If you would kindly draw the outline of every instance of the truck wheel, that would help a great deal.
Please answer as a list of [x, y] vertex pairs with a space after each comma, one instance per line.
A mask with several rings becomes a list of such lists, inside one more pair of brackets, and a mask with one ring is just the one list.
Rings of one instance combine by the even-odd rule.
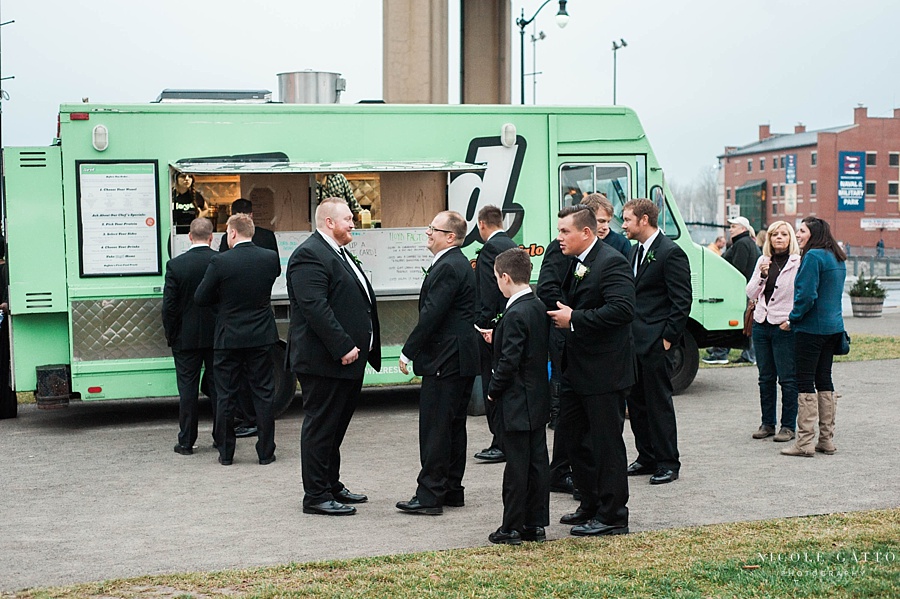
[[295, 396], [297, 389], [297, 380], [294, 374], [284, 369], [285, 359], [285, 348], [281, 343], [277, 343], [273, 349], [272, 354], [274, 365], [275, 393], [273, 405], [273, 412], [276, 419], [285, 413], [291, 405]]
[[680, 344], [671, 350], [675, 353], [672, 355], [673, 363], [673, 372], [672, 379], [673, 391], [675, 395], [681, 394], [691, 385], [697, 373], [699, 366], [699, 350], [696, 341], [690, 331], [685, 330]]

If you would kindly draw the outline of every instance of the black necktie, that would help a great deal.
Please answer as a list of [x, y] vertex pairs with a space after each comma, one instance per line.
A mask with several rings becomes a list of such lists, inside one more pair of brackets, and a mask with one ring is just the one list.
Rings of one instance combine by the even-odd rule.
[[344, 249], [342, 246], [338, 251], [342, 259], [346, 262], [347, 260], [346, 254]]
[[635, 274], [636, 274], [642, 261], [643, 257], [644, 250], [644, 246], [640, 243], [639, 248], [639, 249], [637, 253], [635, 265]]

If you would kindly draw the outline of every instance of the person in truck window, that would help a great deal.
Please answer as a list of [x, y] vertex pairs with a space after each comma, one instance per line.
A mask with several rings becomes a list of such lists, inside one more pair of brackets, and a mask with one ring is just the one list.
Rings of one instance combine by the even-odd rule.
[[355, 217], [359, 214], [362, 208], [355, 197], [348, 181], [345, 176], [339, 173], [331, 173], [329, 174], [320, 174], [316, 175], [316, 194], [317, 202], [322, 202], [325, 198], [336, 197], [343, 198], [347, 203]]
[[206, 217], [208, 213], [206, 202], [202, 196], [194, 187], [194, 176], [184, 173], [176, 173], [172, 195], [172, 217], [176, 230], [176, 234], [188, 234], [190, 230], [190, 224], [195, 218]]

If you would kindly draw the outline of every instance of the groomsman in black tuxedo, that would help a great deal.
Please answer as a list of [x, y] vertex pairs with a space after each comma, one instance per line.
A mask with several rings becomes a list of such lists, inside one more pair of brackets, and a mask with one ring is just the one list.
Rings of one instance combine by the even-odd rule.
[[[210, 376], [213, 371], [213, 345], [215, 322], [215, 311], [201, 308], [194, 302], [194, 293], [203, 278], [212, 257], [217, 254], [209, 247], [213, 237], [213, 226], [207, 218], [197, 218], [190, 223], [189, 238], [192, 244], [189, 250], [167, 262], [162, 307], [162, 319], [167, 342], [172, 349], [179, 393], [179, 432], [174, 451], [182, 455], [191, 455], [198, 435], [198, 399], [202, 366]], [[214, 384], [210, 384], [208, 390], [215, 418], [217, 397]]]
[[[502, 212], [497, 206], [487, 205], [480, 210], [477, 217], [479, 233], [483, 241], [483, 245], [477, 256], [475, 269], [479, 310], [476, 324], [482, 329], [493, 329], [498, 316], [503, 310], [506, 304], [506, 299], [499, 290], [494, 273], [494, 261], [501, 252], [518, 246], [508, 236], [502, 228]], [[501, 442], [502, 424], [499, 420], [496, 405], [486, 401], [485, 408], [489, 428], [493, 436], [491, 445], [475, 454], [475, 458], [488, 463], [499, 463], [505, 460]], [[491, 379], [492, 347], [488, 344], [481, 341], [481, 379], [483, 395], [486, 399]]]
[[502, 494], [504, 508], [502, 526], [488, 537], [492, 543], [519, 544], [523, 541], [542, 541], [546, 539], [545, 527], [549, 522], [549, 463], [546, 440], [546, 427], [550, 414], [550, 392], [546, 369], [548, 349], [549, 323], [544, 305], [533, 293], [529, 284], [532, 268], [531, 260], [527, 252], [517, 247], [500, 253], [495, 262], [495, 276], [497, 285], [507, 300], [502, 317], [493, 330], [483, 330], [484, 339], [493, 345], [493, 372], [487, 400], [495, 406], [502, 424], [502, 439], [506, 457]]
[[214, 366], [218, 397], [217, 419], [215, 428], [220, 464], [231, 466], [235, 449], [234, 408], [242, 377], [247, 379], [253, 400], [259, 432], [256, 447], [260, 465], [266, 465], [275, 461], [274, 416], [272, 407], [274, 396], [274, 367], [271, 357], [271, 346], [279, 340], [271, 304], [272, 287], [280, 272], [280, 261], [276, 252], [253, 245], [254, 223], [247, 214], [235, 214], [228, 219], [226, 234], [231, 250], [213, 257], [202, 281], [195, 292], [195, 302], [201, 306], [217, 306]]
[[628, 399], [631, 425], [638, 454], [637, 459], [627, 468], [630, 476], [650, 474], [650, 484], [665, 484], [679, 479], [680, 463], [677, 442], [676, 418], [672, 399], [673, 347], [680, 342], [691, 310], [692, 291], [689, 261], [683, 250], [658, 229], [659, 208], [648, 199], [636, 199], [626, 203], [623, 209], [623, 229], [628, 237], [638, 242], [632, 250], [630, 257], [635, 279], [636, 297], [636, 314], [632, 325], [638, 362], [638, 379]]
[[290, 370], [298, 375], [303, 395], [304, 419], [301, 432], [301, 466], [304, 491], [303, 513], [336, 516], [356, 514], [356, 508], [351, 505], [367, 502], [368, 496], [351, 492], [340, 480], [340, 447], [354, 412], [362, 385], [367, 361], [377, 371], [381, 366], [380, 331], [374, 290], [362, 270], [360, 261], [345, 248], [352, 240], [353, 215], [344, 198], [326, 198], [315, 210], [316, 231], [294, 251], [288, 263], [287, 278], [291, 315], [287, 354]]
[[443, 514], [443, 506], [460, 507], [464, 505], [464, 488], [461, 482], [464, 474], [466, 458], [466, 410], [475, 376], [480, 372], [479, 339], [475, 328], [476, 310], [476, 291], [475, 276], [469, 261], [460, 249], [467, 232], [466, 222], [458, 212], [446, 211], [436, 215], [426, 230], [428, 248], [434, 256], [431, 267], [426, 271], [419, 298], [419, 320], [403, 347], [398, 368], [407, 375], [412, 361], [414, 373], [422, 378], [419, 407], [419, 437], [421, 466], [416, 493], [411, 500], [398, 502], [397, 508], [408, 513], [434, 515]]
[[624, 255], [596, 238], [597, 221], [593, 211], [582, 205], [563, 208], [559, 213], [558, 239], [562, 253], [570, 258], [570, 266], [561, 286], [563, 299], [557, 303], [557, 309], [548, 312], [555, 326], [566, 331], [562, 360], [562, 379], [560, 393], [560, 419], [556, 434], [565, 440], [572, 467], [574, 482], [582, 497], [579, 509], [560, 518], [561, 523], [574, 525], [570, 534], [581, 536], [624, 534], [628, 532], [628, 511], [627, 458], [623, 437], [625, 399], [635, 380], [634, 347], [631, 325], [634, 314], [634, 282]]

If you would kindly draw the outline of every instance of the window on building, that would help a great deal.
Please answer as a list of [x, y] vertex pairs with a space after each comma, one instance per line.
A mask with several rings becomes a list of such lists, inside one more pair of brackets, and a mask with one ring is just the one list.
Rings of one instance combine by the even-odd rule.
[[876, 157], [877, 159], [877, 154], [874, 152], [867, 152], [866, 155], [866, 165], [869, 166], [876, 166], [877, 162]]
[[814, 198], [817, 194], [817, 181], [811, 181], [810, 184], [810, 195]]
[[900, 153], [896, 152], [891, 152], [889, 155], [889, 165], [895, 167], [900, 166]]
[[765, 170], [765, 158], [760, 158], [760, 167], [759, 169], [761, 172]]
[[747, 170], [748, 172], [752, 172], [752, 159], [748, 159], [747, 164]]
[[784, 169], [785, 167], [784, 157], [783, 155], [779, 157], [779, 168]]
[[778, 214], [777, 203], [774, 202], [771, 204], [772, 208], [772, 215], [775, 216]]
[[811, 152], [811, 163], [810, 161], [811, 166], [816, 166], [817, 164], [817, 153], [818, 152], [815, 151]]
[[726, 191], [726, 199], [729, 200], [731, 199], [731, 188], [727, 188]]
[[876, 194], [876, 182], [867, 181], [866, 184], [866, 190], [865, 192], [867, 196], [875, 196]]
[[782, 183], [779, 187], [779, 195], [783, 197], [784, 195], [784, 186]]
[[898, 186], [900, 186], [900, 183], [895, 181], [891, 182], [888, 182], [888, 195], [892, 197], [898, 196]]
[[773, 197], [777, 196], [777, 184], [772, 183], [771, 195]]

